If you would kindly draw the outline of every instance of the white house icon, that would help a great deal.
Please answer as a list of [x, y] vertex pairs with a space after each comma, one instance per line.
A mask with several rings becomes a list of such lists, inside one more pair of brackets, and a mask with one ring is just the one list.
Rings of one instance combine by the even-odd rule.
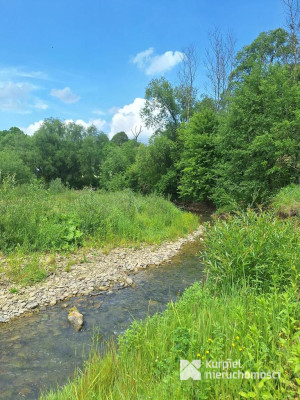
[[194, 361], [190, 362], [187, 360], [180, 360], [180, 380], [186, 380], [190, 378], [194, 380], [201, 380], [201, 372], [197, 370], [201, 367], [201, 361], [199, 360], [192, 360]]

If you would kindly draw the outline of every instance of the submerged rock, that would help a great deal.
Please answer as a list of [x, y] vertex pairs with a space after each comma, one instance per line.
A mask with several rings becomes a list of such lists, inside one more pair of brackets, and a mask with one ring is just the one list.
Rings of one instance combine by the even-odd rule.
[[68, 320], [72, 326], [73, 326], [76, 331], [80, 331], [83, 325], [83, 316], [78, 310], [76, 307], [72, 307], [68, 315]]

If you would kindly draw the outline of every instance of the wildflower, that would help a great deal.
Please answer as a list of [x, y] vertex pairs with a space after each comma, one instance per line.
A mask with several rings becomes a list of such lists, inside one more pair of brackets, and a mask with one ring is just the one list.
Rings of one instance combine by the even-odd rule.
[[236, 340], [239, 340], [240, 339], [239, 336], [236, 336]]
[[207, 357], [204, 356], [202, 356], [202, 360], [203, 360]]
[[197, 356], [200, 357], [201, 356], [198, 352]]
[[210, 338], [209, 337], [208, 342], [212, 342], [212, 339]]
[[208, 350], [206, 350], [206, 354], [209, 354], [211, 352]]
[[241, 347], [240, 346], [239, 351], [242, 351], [244, 349]]
[[233, 347], [235, 347], [235, 343], [233, 341], [232, 346]]

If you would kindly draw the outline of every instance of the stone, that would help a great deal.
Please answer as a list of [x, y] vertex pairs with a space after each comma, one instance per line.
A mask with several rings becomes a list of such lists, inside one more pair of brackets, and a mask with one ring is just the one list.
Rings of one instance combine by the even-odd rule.
[[133, 284], [133, 280], [129, 277], [126, 278], [126, 282], [128, 285], [132, 285]]
[[38, 307], [38, 303], [36, 302], [32, 302], [28, 304], [27, 307], [31, 309], [34, 309]]
[[76, 307], [72, 307], [68, 315], [68, 320], [72, 326], [73, 326], [76, 331], [80, 331], [82, 329], [83, 325], [83, 316], [78, 310]]

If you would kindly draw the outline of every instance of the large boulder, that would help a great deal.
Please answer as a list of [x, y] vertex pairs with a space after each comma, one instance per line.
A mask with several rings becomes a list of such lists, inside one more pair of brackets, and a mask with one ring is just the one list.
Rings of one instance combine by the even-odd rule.
[[76, 307], [72, 307], [69, 312], [68, 316], [68, 320], [72, 326], [73, 326], [76, 331], [80, 331], [83, 325], [83, 316], [78, 310]]

